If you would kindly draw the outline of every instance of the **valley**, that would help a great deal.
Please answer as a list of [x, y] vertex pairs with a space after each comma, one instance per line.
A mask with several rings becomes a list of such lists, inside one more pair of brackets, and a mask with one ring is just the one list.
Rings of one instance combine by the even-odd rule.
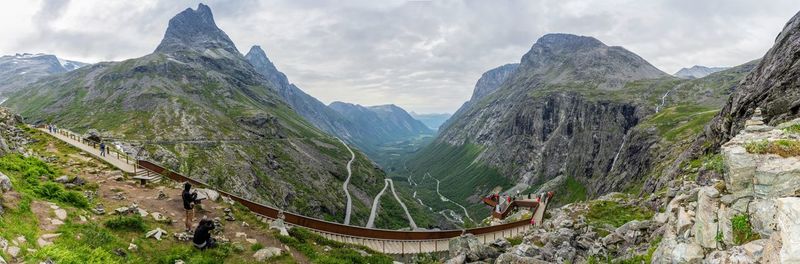
[[[478, 23], [425, 14], [427, 2], [400, 12], [385, 3], [360, 8], [387, 8], [359, 27], [334, 19], [341, 12], [359, 22], [366, 13], [347, 13], [355, 6], [311, 3], [270, 6], [279, 12], [301, 7], [302, 12], [255, 21], [258, 0], [250, 7], [214, 2], [216, 13], [206, 4], [161, 13], [175, 15], [150, 21], [145, 31], [140, 25], [127, 25], [141, 37], [166, 22], [157, 46], [135, 56], [90, 63], [64, 59], [61, 54], [12, 52], [0, 59], [0, 263], [448, 263], [800, 263], [800, 187], [800, 62], [800, 12], [789, 19], [774, 39], [757, 39], [772, 46], [759, 58], [744, 57], [745, 43], [707, 43], [671, 53], [682, 43], [645, 34], [621, 34], [640, 18], [606, 14], [627, 22], [625, 27], [584, 30], [564, 21], [543, 18], [534, 25], [518, 24], [492, 29], [494, 43], [478, 41], [490, 19]], [[110, 57], [94, 43], [79, 53], [72, 51], [63, 56]], [[682, 27], [640, 23], [645, 27], [688, 35]], [[703, 66], [686, 58], [707, 58], [727, 54], [725, 60], [710, 60]], [[420, 15], [418, 22], [392, 19], [407, 12]], [[151, 9], [176, 7], [158, 4], [125, 15], [138, 16]], [[202, 198], [191, 202], [182, 182]], [[556, 33], [555, 24], [578, 33]], [[46, 52], [65, 51], [55, 44]], [[465, 4], [456, 11], [478, 8]]]

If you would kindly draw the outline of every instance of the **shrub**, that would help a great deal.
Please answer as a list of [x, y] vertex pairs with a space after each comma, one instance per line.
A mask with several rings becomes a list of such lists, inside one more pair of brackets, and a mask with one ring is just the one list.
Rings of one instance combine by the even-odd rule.
[[63, 188], [60, 184], [53, 182], [47, 182], [35, 187], [34, 191], [39, 197], [50, 200], [55, 200], [63, 202], [79, 208], [84, 208], [88, 207], [89, 203], [87, 199], [81, 194], [77, 192], [73, 191], [68, 191]]
[[749, 215], [745, 214], [740, 214], [731, 218], [732, 229], [733, 233], [733, 238], [735, 243], [740, 245], [754, 240], [760, 239], [760, 235], [753, 232], [749, 217]]
[[105, 221], [104, 225], [108, 228], [113, 230], [124, 231], [146, 231], [146, 226], [143, 219], [139, 216], [117, 216], [119, 217], [108, 219], [110, 220]]

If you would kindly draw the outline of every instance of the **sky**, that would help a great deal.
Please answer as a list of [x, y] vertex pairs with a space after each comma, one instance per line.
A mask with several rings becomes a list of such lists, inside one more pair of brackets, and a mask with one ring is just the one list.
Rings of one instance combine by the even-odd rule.
[[161, 40], [171, 17], [187, 8], [196, 8], [200, 2], [210, 5], [218, 26], [228, 34], [243, 54], [253, 45], [260, 45], [272, 61], [295, 85], [324, 102], [342, 101], [367, 105], [394, 104], [418, 113], [453, 112], [470, 97], [476, 82], [483, 72], [503, 64], [518, 62], [538, 38], [547, 33], [568, 33], [595, 37], [608, 45], [621, 46], [636, 53], [667, 73], [695, 65], [716, 66], [734, 66], [763, 56], [787, 21], [800, 10], [800, 2], [793, 0], [756, 1], [749, 0], [675, 1], [608, 0], [600, 1], [576, 0], [549, 1], [541, 0], [472, 0], [402, 1], [384, 0], [322, 1], [300, 0], [239, 1], [147, 0], [128, 1], [106, 0], [31, 0], [33, 1], [0, 1], [0, 54], [31, 53], [50, 53], [63, 58], [87, 62], [116, 61], [143, 56], [152, 52]]

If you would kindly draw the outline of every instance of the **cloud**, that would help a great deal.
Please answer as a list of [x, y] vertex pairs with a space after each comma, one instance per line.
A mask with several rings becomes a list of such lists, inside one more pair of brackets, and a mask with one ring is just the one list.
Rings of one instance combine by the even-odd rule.
[[[345, 101], [368, 105], [393, 103], [417, 112], [452, 112], [470, 97], [474, 84], [484, 71], [506, 63], [517, 62], [539, 36], [553, 32], [562, 32], [593, 36], [610, 45], [622, 46], [638, 54], [669, 74], [691, 65], [732, 66], [760, 57], [765, 53], [787, 20], [800, 9], [800, 3], [788, 0], [757, 2], [744, 0], [722, 1], [646, 1], [618, 0], [604, 1], [570, 0], [557, 2], [514, 0], [503, 1], [453, 0], [431, 1], [254, 1], [213, 1], [206, 1], [213, 11], [218, 24], [236, 43], [240, 51], [247, 51], [250, 45], [261, 45], [271, 59], [295, 84], [324, 102]], [[90, 61], [119, 60], [141, 56], [152, 52], [160, 40], [170, 17], [188, 7], [196, 8], [198, 1], [95, 1], [33, 1], [4, 6], [0, 12], [0, 34], [6, 42], [0, 44], [0, 53], [35, 52], [53, 53], [66, 58]]]

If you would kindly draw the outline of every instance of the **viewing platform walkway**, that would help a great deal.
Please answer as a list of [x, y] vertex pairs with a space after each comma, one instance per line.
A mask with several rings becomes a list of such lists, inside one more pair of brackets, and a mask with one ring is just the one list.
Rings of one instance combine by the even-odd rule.
[[[448, 251], [449, 240], [465, 234], [473, 234], [482, 242], [489, 243], [501, 238], [509, 238], [519, 236], [542, 222], [545, 210], [552, 194], [547, 196], [539, 202], [524, 205], [535, 211], [532, 222], [530, 218], [514, 222], [491, 226], [459, 230], [422, 230], [406, 231], [392, 230], [346, 225], [305, 216], [289, 212], [243, 198], [234, 194], [218, 190], [221, 195], [229, 198], [241, 204], [254, 213], [275, 221], [280, 219], [289, 227], [295, 226], [302, 227], [335, 241], [362, 245], [382, 253], [395, 255], [406, 256], [423, 253], [435, 253]], [[107, 155], [101, 155], [96, 142], [84, 139], [79, 135], [63, 129], [52, 132], [45, 128], [37, 128], [47, 134], [90, 154], [95, 158], [106, 162], [123, 171], [134, 175], [134, 180], [138, 177], [162, 177], [179, 182], [188, 182], [199, 188], [214, 188], [203, 182], [180, 174], [149, 161], [143, 160], [136, 160], [112, 146]]]

